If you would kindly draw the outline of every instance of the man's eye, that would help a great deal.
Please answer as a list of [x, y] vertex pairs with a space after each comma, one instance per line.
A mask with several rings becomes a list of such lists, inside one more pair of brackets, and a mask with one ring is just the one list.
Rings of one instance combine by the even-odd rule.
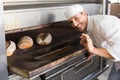
[[77, 18], [79, 17], [75, 17], [75, 20], [79, 19]]
[[72, 21], [68, 21], [71, 23], [72, 23]]
[[69, 21], [71, 25], [72, 23], [73, 25], [73, 21]]

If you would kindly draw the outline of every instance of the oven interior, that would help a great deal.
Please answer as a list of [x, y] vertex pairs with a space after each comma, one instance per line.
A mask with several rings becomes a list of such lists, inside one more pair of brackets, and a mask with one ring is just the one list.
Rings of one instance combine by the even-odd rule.
[[[61, 22], [56, 22], [43, 25], [35, 26], [24, 28], [7, 31], [6, 32], [6, 40], [11, 40], [15, 42], [17, 44], [20, 37], [25, 36], [29, 36], [33, 38], [34, 44], [31, 48], [22, 50], [17, 48], [12, 56], [8, 57], [7, 58], [8, 63], [9, 75], [14, 74], [12, 73], [17, 74], [31, 80], [92, 80], [98, 76], [101, 73], [108, 68], [108, 67], [105, 60], [103, 58], [96, 56], [93, 57], [90, 61], [86, 61], [86, 57], [88, 56], [88, 52], [84, 49], [84, 47], [79, 44], [80, 38], [81, 33], [71, 27], [69, 23], [66, 21], [59, 21]], [[52, 36], [52, 43], [46, 46], [41, 46], [36, 43], [36, 38], [39, 33], [50, 33]]]

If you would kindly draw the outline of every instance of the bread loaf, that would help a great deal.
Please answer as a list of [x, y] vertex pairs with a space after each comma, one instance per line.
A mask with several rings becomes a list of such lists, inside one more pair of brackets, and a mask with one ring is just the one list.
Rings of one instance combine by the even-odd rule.
[[16, 46], [15, 42], [11, 41], [6, 41], [6, 52], [7, 56], [11, 56], [14, 52], [16, 50]]
[[47, 45], [51, 43], [52, 39], [52, 35], [49, 33], [41, 33], [37, 36], [36, 41], [39, 45]]
[[9, 46], [10, 44], [10, 41], [6, 41], [6, 50]]
[[17, 45], [19, 49], [27, 49], [33, 46], [33, 41], [31, 37], [27, 36], [22, 36], [24, 37], [20, 38]]

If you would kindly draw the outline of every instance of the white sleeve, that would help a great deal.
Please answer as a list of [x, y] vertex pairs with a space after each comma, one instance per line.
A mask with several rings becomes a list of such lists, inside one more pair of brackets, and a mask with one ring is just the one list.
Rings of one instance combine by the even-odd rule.
[[107, 49], [107, 50], [110, 54], [112, 56], [115, 58], [115, 61], [120, 61], [120, 20], [118, 18], [114, 17], [109, 17], [111, 18], [105, 18], [105, 20], [101, 22], [100, 26], [101, 24], [102, 36], [103, 37], [104, 37], [106, 42], [106, 46], [102, 46]]

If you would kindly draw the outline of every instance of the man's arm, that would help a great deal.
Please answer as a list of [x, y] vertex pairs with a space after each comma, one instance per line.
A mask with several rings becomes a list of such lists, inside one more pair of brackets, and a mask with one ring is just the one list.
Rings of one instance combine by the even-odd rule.
[[94, 47], [93, 51], [90, 53], [92, 53], [99, 56], [113, 60], [114, 60], [114, 59], [105, 48], [98, 48]]
[[89, 35], [83, 33], [81, 36], [81, 39], [80, 44], [84, 46], [90, 53], [100, 56], [106, 58], [113, 60], [114, 60], [114, 59], [105, 48], [96, 48], [93, 44], [92, 40], [89, 36]]

